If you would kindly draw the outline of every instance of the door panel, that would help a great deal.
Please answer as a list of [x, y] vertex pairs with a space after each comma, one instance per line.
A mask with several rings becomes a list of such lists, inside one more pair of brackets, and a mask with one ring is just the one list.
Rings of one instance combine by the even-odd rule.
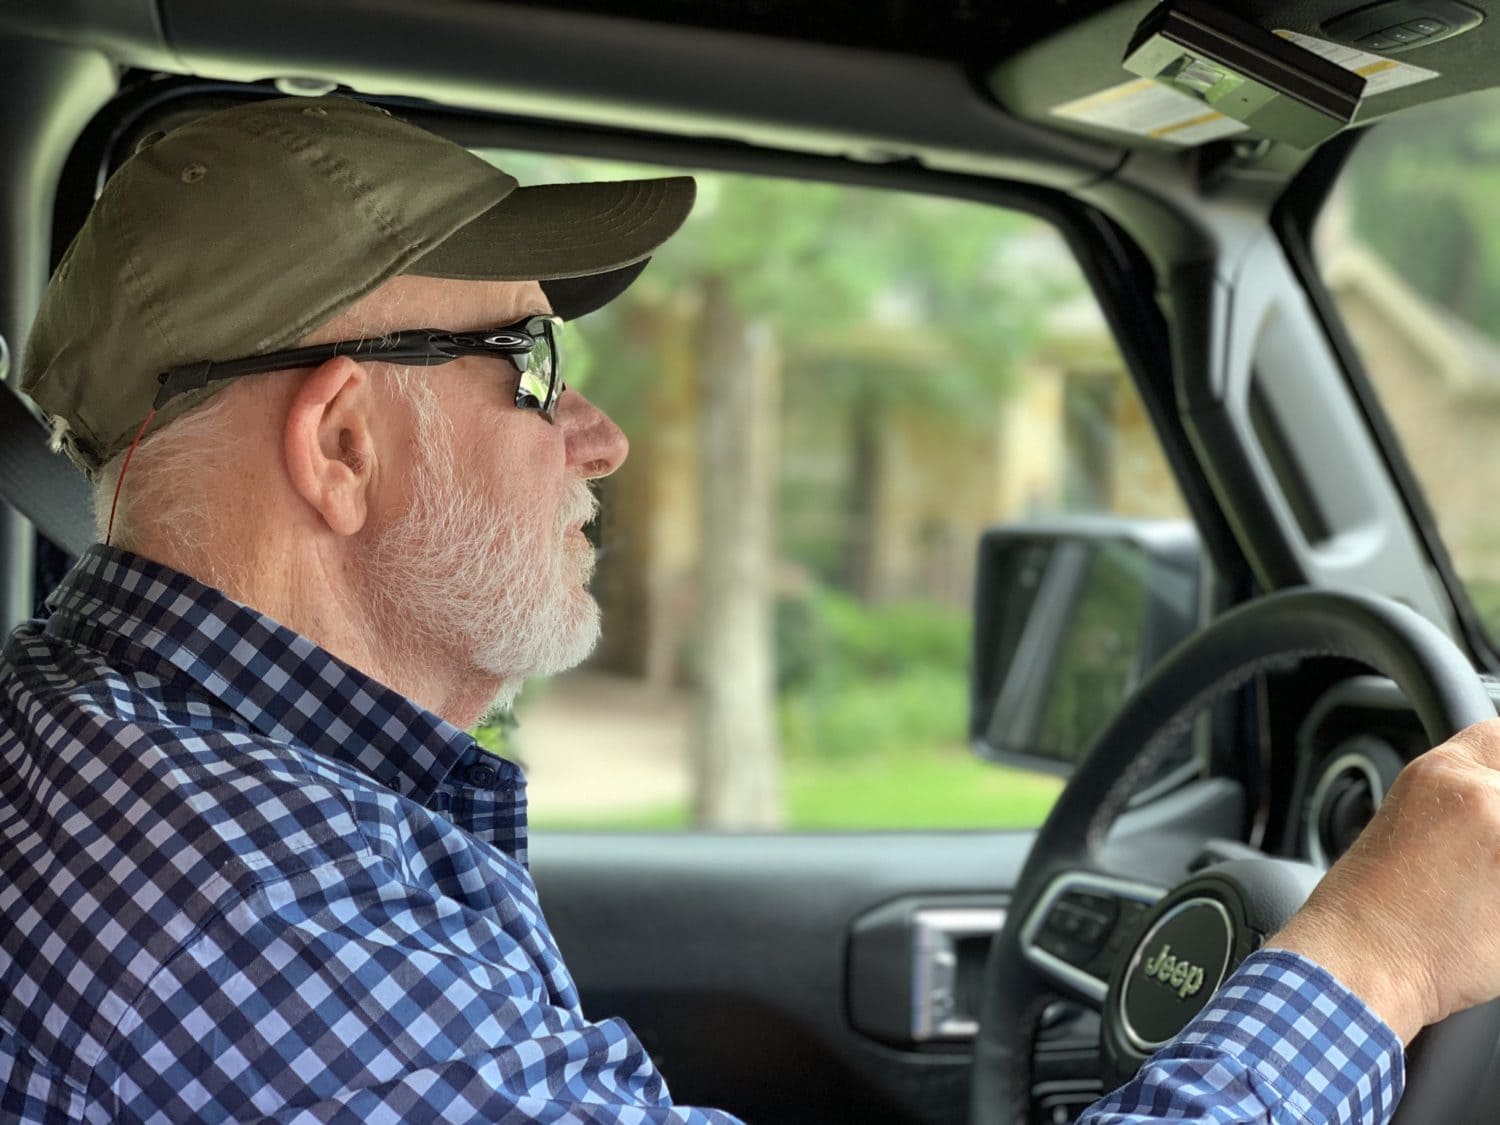
[[822, 835], [661, 835], [537, 834], [531, 860], [548, 918], [592, 1018], [623, 1015], [659, 1061], [677, 1101], [723, 1106], [754, 1122], [961, 1121], [967, 1101], [968, 1057], [952, 1048], [915, 1052], [894, 1050], [855, 1032], [849, 1023], [845, 956], [851, 927], [858, 918], [887, 901], [912, 896], [953, 900], [970, 894], [990, 903], [1014, 882], [1033, 837], [1030, 832]]

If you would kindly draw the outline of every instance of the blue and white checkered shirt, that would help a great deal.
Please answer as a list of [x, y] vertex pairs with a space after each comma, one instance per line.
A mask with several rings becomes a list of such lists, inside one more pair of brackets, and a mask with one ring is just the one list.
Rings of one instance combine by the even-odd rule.
[[1403, 1087], [1404, 1061], [1399, 1037], [1361, 1001], [1314, 962], [1285, 950], [1264, 950], [1250, 955], [1178, 1037], [1154, 1055], [1131, 1081], [1086, 1111], [1078, 1125], [1111, 1125], [1155, 1121], [1225, 1125], [1383, 1125], [1391, 1118]]
[[[514, 765], [484, 753], [470, 737], [269, 619], [178, 573], [127, 553], [94, 546], [50, 600], [52, 616], [15, 632], [0, 664], [0, 927], [0, 1119], [7, 1121], [416, 1121], [733, 1122], [722, 1112], [672, 1107], [660, 1075], [621, 1021], [586, 1021], [525, 869], [525, 782]], [[1248, 961], [1181, 1036], [1083, 1119], [1092, 1125], [1150, 1122], [1378, 1123], [1388, 1119], [1402, 1084], [1400, 1042], [1322, 970], [1288, 953], [1259, 953]]]
[[674, 1107], [650, 1058], [622, 1021], [589, 1022], [543, 918], [526, 864], [524, 781], [515, 765], [483, 752], [472, 738], [273, 621], [176, 572], [124, 552], [94, 546], [49, 601], [51, 618], [22, 626], [9, 640], [0, 668], [0, 1119], [7, 1121], [360, 1121], [732, 1122], [723, 1112]]

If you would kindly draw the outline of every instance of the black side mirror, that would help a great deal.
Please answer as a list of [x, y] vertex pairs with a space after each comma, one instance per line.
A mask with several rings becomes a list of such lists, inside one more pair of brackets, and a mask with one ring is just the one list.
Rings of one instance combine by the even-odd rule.
[[1203, 557], [1197, 534], [1189, 522], [1099, 517], [1005, 526], [985, 533], [979, 545], [971, 674], [970, 740], [981, 756], [1063, 775], [1071, 773], [1108, 721], [1157, 660], [1196, 629], [1200, 621]]

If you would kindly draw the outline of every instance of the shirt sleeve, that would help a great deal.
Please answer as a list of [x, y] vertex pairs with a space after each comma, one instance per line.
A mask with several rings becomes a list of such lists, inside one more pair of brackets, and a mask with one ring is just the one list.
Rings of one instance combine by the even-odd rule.
[[588, 1021], [578, 1007], [571, 980], [544, 969], [551, 941], [519, 902], [508, 912], [479, 912], [402, 881], [386, 862], [370, 857], [328, 865], [262, 889], [230, 907], [158, 968], [122, 1025], [106, 1066], [96, 1067], [97, 1104], [110, 1121], [591, 1122], [637, 1125], [738, 1125], [721, 1111], [675, 1106], [650, 1056], [622, 1020]]
[[1257, 1125], [1385, 1125], [1401, 1095], [1404, 1079], [1402, 1046], [1396, 1034], [1358, 998], [1319, 965], [1288, 950], [1263, 950], [1250, 956], [1179, 1036], [1149, 1059], [1132, 1080], [1085, 1111], [1077, 1125], [1128, 1125], [1151, 1122], [1206, 1123], [1253, 1123]]

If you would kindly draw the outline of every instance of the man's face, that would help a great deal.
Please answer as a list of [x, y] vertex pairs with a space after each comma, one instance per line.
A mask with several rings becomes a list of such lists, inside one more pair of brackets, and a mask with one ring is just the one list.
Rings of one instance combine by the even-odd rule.
[[[379, 619], [394, 649], [415, 636], [465, 662], [469, 668], [505, 680], [504, 702], [527, 676], [549, 674], [579, 663], [593, 647], [599, 634], [599, 607], [584, 587], [593, 569], [593, 549], [581, 530], [597, 511], [587, 480], [607, 475], [622, 462], [629, 447], [613, 421], [573, 390], [560, 397], [553, 422], [513, 404], [518, 373], [506, 360], [472, 357], [436, 369], [415, 371], [417, 404], [398, 404], [410, 415], [389, 480], [380, 482], [385, 502], [363, 553]], [[402, 278], [405, 325], [465, 329], [503, 325], [548, 308], [536, 283], [475, 283]]]

